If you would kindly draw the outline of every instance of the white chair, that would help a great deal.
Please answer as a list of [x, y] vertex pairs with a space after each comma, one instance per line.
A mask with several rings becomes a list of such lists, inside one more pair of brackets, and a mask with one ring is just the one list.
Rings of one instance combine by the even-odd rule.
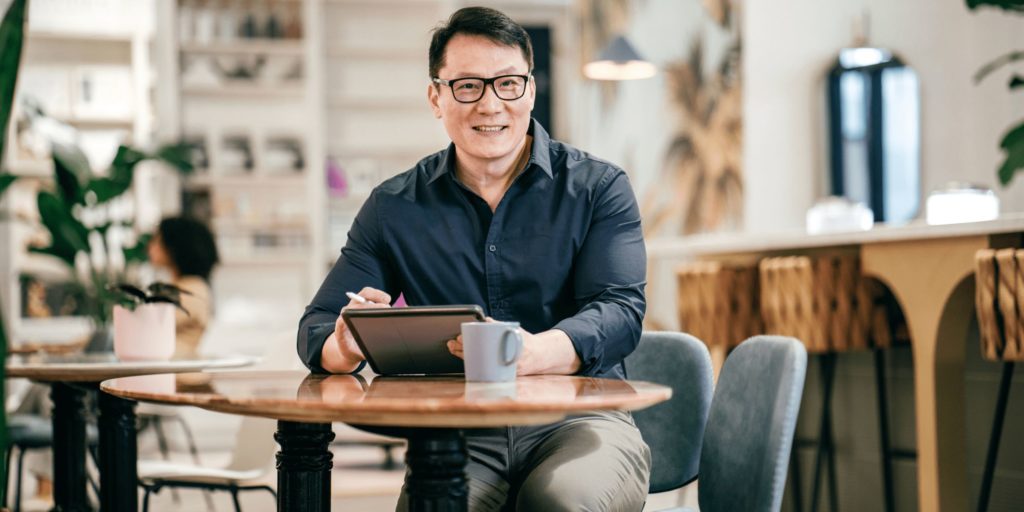
[[139, 483], [145, 490], [143, 505], [143, 512], [148, 512], [149, 494], [158, 492], [165, 487], [195, 488], [210, 490], [223, 490], [231, 492], [236, 511], [241, 511], [238, 499], [239, 490], [265, 490], [270, 492], [276, 500], [277, 495], [274, 489], [265, 483], [265, 477], [269, 472], [277, 447], [273, 440], [273, 434], [276, 429], [276, 422], [270, 419], [245, 417], [241, 423], [230, 462], [224, 468], [210, 468], [194, 464], [178, 463], [157, 460], [151, 461], [139, 461], [138, 466]]
[[[194, 488], [208, 490], [223, 490], [231, 492], [236, 511], [241, 511], [237, 492], [245, 490], [265, 490], [270, 492], [276, 500], [276, 490], [267, 484], [265, 478], [272, 468], [277, 446], [272, 435], [276, 430], [276, 421], [262, 418], [244, 417], [241, 422], [229, 463], [222, 468], [212, 468], [199, 464], [179, 463], [162, 460], [139, 460], [138, 465], [138, 482], [144, 489], [143, 512], [148, 512], [149, 494], [158, 492], [164, 488]], [[302, 366], [295, 349], [294, 339], [283, 337], [267, 350], [262, 361], [251, 369], [266, 370], [294, 369]]]

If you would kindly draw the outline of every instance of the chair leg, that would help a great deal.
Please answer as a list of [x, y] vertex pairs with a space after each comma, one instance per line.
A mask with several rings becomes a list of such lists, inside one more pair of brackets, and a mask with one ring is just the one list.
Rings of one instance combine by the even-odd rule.
[[230, 491], [231, 493], [235, 509], [235, 512], [241, 512], [240, 501], [239, 503], [238, 492], [239, 492], [237, 487], [232, 487]]
[[892, 467], [892, 453], [889, 426], [889, 420], [885, 360], [885, 356], [882, 349], [876, 347], [874, 356], [878, 415], [883, 487], [885, 508], [886, 512], [895, 512], [895, 498]]
[[144, 489], [143, 512], [148, 512], [149, 502], [151, 491], [150, 487], [146, 486]]
[[158, 443], [158, 448], [164, 460], [169, 460], [169, 449], [167, 439], [162, 428], [162, 420], [158, 417], [154, 417], [152, 422]]
[[4, 448], [6, 448], [5, 464], [3, 496], [3, 502], [2, 504], [3, 508], [7, 508], [10, 488], [10, 476], [11, 460], [13, 453], [13, 449], [10, 445]]
[[799, 455], [795, 442], [791, 448], [790, 461], [790, 472], [789, 476], [790, 484], [790, 493], [792, 498], [793, 512], [803, 512]]
[[837, 499], [836, 480], [832, 429], [831, 404], [836, 356], [833, 352], [819, 355], [820, 370], [824, 388], [823, 393], [822, 409], [818, 441], [818, 447], [813, 474], [811, 505], [812, 512], [817, 512], [819, 502], [822, 465], [827, 460], [830, 477], [828, 482], [830, 499], [831, 511], [835, 512], [838, 506]]
[[23, 461], [26, 451], [23, 447], [19, 451], [16, 470], [15, 506], [14, 511], [21, 512], [22, 492], [22, 479]]
[[997, 459], [1002, 430], [1014, 368], [1014, 362], [1004, 362], [1003, 369], [994, 416], [980, 491], [977, 512], [987, 512]]
[[184, 418], [178, 416], [174, 418], [180, 425], [182, 430], [185, 435], [189, 450], [196, 465], [201, 465], [199, 454], [194, 438], [193, 434], [190, 428]]

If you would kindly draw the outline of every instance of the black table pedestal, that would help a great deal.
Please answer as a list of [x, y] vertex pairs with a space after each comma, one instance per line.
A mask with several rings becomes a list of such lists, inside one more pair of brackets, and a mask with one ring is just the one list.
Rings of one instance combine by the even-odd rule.
[[53, 403], [52, 423], [53, 427], [53, 481], [54, 511], [59, 512], [91, 511], [87, 495], [85, 466], [86, 444], [85, 403], [86, 390], [63, 383], [51, 383], [51, 396]]
[[136, 402], [123, 399], [101, 392], [98, 396], [99, 418], [99, 442], [100, 496], [101, 510], [133, 512], [138, 511], [137, 470], [137, 443], [135, 421], [135, 410]]
[[464, 434], [461, 429], [421, 429], [410, 435], [406, 458], [408, 470], [405, 486], [410, 512], [466, 512], [468, 507], [468, 488], [465, 470], [468, 459]]
[[330, 443], [335, 437], [330, 424], [302, 423], [280, 420], [278, 424], [278, 429], [274, 436], [281, 448], [276, 457], [276, 466], [278, 473], [278, 512], [294, 511], [329, 512], [331, 503], [331, 472], [333, 465], [333, 455], [328, 448]]

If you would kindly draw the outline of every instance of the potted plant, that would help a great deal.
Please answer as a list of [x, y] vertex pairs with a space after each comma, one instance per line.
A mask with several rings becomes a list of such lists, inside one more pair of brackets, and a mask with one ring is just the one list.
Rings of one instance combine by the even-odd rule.
[[[1024, 169], [1024, 118], [1008, 130], [1000, 142], [1000, 146], [1006, 156], [998, 171], [998, 177], [1001, 184], [1005, 186], [1010, 182], [1017, 171]], [[1024, 50], [1015, 50], [998, 57], [985, 65], [978, 70], [974, 78], [976, 83], [980, 82], [993, 72], [1016, 61], [1024, 60]], [[972, 10], [982, 7], [990, 7], [997, 8], [1013, 13], [1024, 14], [1024, 0], [966, 0], [967, 7]], [[1024, 90], [1024, 76], [1014, 73], [1007, 84], [1009, 90]]]
[[112, 309], [113, 323], [113, 344], [114, 352], [120, 360], [167, 360], [173, 355], [175, 348], [175, 307], [189, 314], [181, 305], [180, 295], [190, 293], [170, 284], [157, 282], [150, 285], [144, 290], [125, 283], [110, 287], [109, 291], [116, 302]]

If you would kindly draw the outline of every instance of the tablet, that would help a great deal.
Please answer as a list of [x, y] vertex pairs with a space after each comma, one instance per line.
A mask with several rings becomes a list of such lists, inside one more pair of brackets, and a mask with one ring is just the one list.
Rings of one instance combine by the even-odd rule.
[[460, 374], [464, 372], [463, 361], [449, 352], [445, 342], [460, 335], [462, 322], [484, 321], [483, 309], [476, 305], [449, 305], [416, 307], [347, 309], [342, 312], [342, 317], [374, 372], [380, 375], [441, 374]]

